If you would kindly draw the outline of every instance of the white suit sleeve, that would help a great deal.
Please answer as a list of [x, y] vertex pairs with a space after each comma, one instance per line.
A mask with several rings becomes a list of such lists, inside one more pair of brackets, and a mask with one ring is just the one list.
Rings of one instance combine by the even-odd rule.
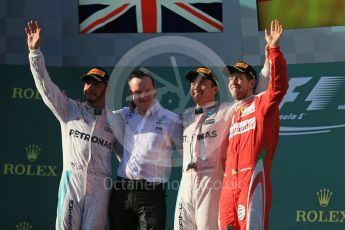
[[258, 79], [257, 85], [254, 93], [257, 94], [261, 93], [262, 92], [267, 90], [270, 77], [270, 70], [269, 72], [270, 65], [268, 64], [269, 65], [264, 65], [262, 69], [259, 74]]
[[125, 124], [125, 120], [122, 113], [124, 113], [123, 112], [122, 108], [121, 110], [112, 111], [112, 112], [107, 114], [108, 120], [109, 123], [116, 140], [115, 139], [114, 149], [117, 157], [119, 161], [121, 161], [123, 153], [124, 140]]
[[177, 151], [181, 154], [182, 154], [183, 150], [183, 142], [182, 144], [183, 138], [183, 124], [179, 116], [177, 115], [173, 117], [172, 116], [172, 121], [170, 124], [170, 136], [174, 146]]
[[45, 61], [42, 52], [38, 49], [34, 50], [30, 50], [29, 56], [30, 66], [31, 71], [37, 88], [44, 102], [51, 110], [54, 114], [59, 120], [59, 121], [63, 121], [66, 117], [68, 100], [69, 100], [61, 91], [51, 80], [45, 66]]

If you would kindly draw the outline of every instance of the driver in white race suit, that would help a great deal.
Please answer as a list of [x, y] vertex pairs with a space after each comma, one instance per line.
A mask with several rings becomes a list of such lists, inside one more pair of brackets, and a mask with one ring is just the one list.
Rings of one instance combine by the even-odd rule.
[[[201, 67], [191, 71], [186, 75], [186, 79], [191, 83], [190, 89], [190, 93], [197, 107], [190, 108], [185, 111], [183, 115], [183, 156], [182, 177], [176, 204], [174, 222], [174, 230], [191, 230], [195, 229], [202, 230], [214, 230], [218, 229], [219, 203], [222, 181], [224, 173], [224, 167], [228, 142], [228, 136], [230, 125], [229, 117], [232, 113], [232, 109], [231, 104], [226, 103], [219, 104], [216, 100], [216, 96], [218, 92], [218, 82], [212, 71], [209, 68]], [[259, 83], [256, 92], [264, 91], [267, 87], [269, 77], [269, 64], [266, 58], [264, 66], [260, 74]]]
[[111, 162], [111, 156], [114, 146], [116, 151], [121, 153], [120, 145], [118, 145], [109, 125], [107, 119], [104, 106], [105, 102], [105, 93], [109, 76], [105, 71], [99, 68], [93, 68], [81, 78], [84, 83], [84, 94], [86, 102], [82, 103], [71, 99], [65, 96], [57, 86], [52, 82], [46, 69], [43, 55], [39, 48], [41, 33], [41, 29], [37, 22], [30, 21], [25, 28], [27, 39], [28, 47], [30, 51], [29, 58], [31, 71], [37, 88], [44, 102], [52, 111], [60, 123], [61, 128], [63, 155], [63, 167], [58, 196], [58, 201], [56, 223], [56, 229], [60, 230], [63, 229], [104, 230], [107, 224], [107, 218], [110, 194], [110, 190], [105, 184], [106, 178], [111, 176], [112, 167]]

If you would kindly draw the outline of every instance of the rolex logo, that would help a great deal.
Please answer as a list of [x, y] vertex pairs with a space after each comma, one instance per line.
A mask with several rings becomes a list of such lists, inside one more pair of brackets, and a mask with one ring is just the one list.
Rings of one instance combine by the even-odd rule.
[[[344, 223], [345, 225], [345, 210], [337, 209], [335, 209], [331, 207], [329, 207], [329, 203], [332, 196], [333, 192], [330, 191], [330, 189], [323, 188], [316, 192], [316, 193], [320, 207], [324, 209], [317, 208], [319, 209], [297, 210], [296, 211], [296, 222], [307, 223], [325, 223], [329, 224], [338, 223]], [[333, 202], [334, 205], [338, 202]]]
[[327, 207], [329, 203], [330, 199], [332, 195], [332, 192], [328, 189], [327, 189], [323, 188], [325, 189], [320, 189], [320, 191], [315, 194], [317, 194], [319, 203], [321, 207]]
[[22, 221], [20, 222], [16, 225], [16, 229], [19, 230], [30, 230], [32, 229], [32, 225], [28, 222]]
[[45, 165], [36, 163], [37, 158], [41, 150], [41, 149], [38, 145], [32, 144], [25, 147], [26, 154], [29, 162], [27, 164], [23, 163], [4, 163], [1, 170], [3, 175], [29, 176], [50, 176], [57, 177], [58, 174], [56, 165]]
[[38, 156], [40, 151], [41, 151], [41, 148], [37, 145], [31, 144], [33, 145], [30, 145], [25, 148], [28, 160], [32, 162], [36, 160]]

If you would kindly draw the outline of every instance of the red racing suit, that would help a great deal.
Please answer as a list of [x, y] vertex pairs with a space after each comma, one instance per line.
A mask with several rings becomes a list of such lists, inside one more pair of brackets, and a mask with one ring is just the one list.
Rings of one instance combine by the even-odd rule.
[[271, 165], [275, 150], [277, 145], [279, 132], [279, 104], [287, 91], [288, 87], [288, 80], [286, 66], [286, 62], [278, 46], [277, 48], [270, 48], [270, 80], [267, 91], [257, 95], [253, 95], [241, 101], [237, 102], [231, 122], [229, 134], [229, 143], [227, 151], [227, 159], [220, 201], [220, 229], [223, 230], [228, 226], [235, 230], [254, 230], [268, 229], [269, 212], [271, 204], [271, 190], [270, 173]]

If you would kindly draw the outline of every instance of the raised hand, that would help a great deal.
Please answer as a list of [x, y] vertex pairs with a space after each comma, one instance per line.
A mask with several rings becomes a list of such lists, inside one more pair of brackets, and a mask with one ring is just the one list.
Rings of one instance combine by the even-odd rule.
[[38, 24], [37, 21], [29, 21], [27, 24], [26, 28], [25, 26], [25, 32], [27, 36], [27, 40], [28, 48], [31, 49], [38, 49], [40, 45], [41, 31], [41, 29]]
[[267, 44], [270, 48], [275, 48], [279, 46], [279, 41], [282, 35], [283, 31], [283, 27], [281, 23], [277, 20], [273, 20], [271, 23], [271, 27], [270, 31], [265, 30], [265, 37]]

